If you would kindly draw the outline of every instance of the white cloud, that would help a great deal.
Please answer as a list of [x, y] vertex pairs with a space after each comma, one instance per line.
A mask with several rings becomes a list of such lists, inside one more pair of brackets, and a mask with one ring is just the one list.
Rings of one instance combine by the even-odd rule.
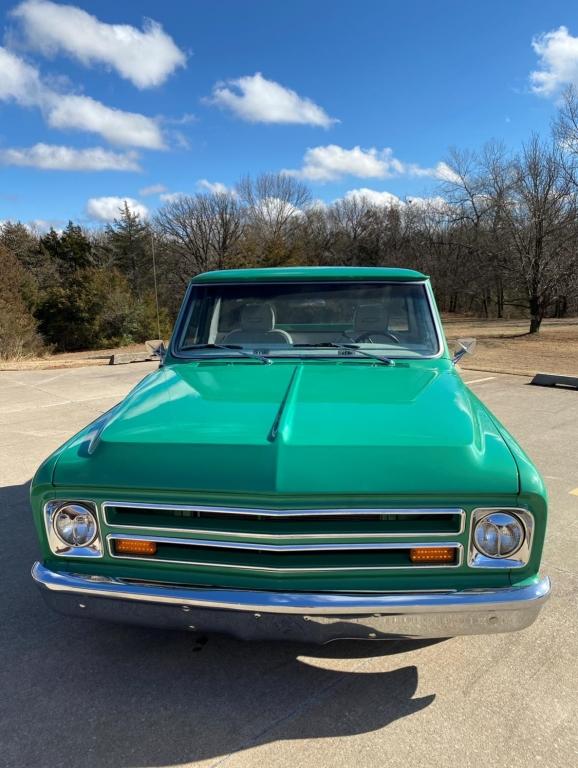
[[54, 229], [59, 235], [62, 231], [62, 226], [63, 222], [60, 220], [53, 220], [35, 219], [27, 222], [25, 226], [35, 235], [41, 235], [47, 233], [50, 229]]
[[61, 52], [66, 53], [84, 65], [103, 64], [116, 70], [120, 76], [130, 81], [140, 89], [161, 85], [176, 68], [186, 65], [186, 56], [157, 22], [145, 20], [142, 31], [130, 25], [110, 24], [104, 23], [78, 7], [58, 4], [44, 0], [27, 0], [13, 9], [12, 14], [20, 20], [28, 46], [48, 56]]
[[159, 195], [161, 201], [169, 203], [174, 202], [184, 196], [184, 193], [180, 192], [166, 192]]
[[340, 199], [363, 201], [373, 206], [387, 208], [396, 207], [403, 209], [409, 206], [417, 208], [441, 211], [445, 210], [447, 206], [447, 201], [440, 196], [425, 197], [411, 196], [401, 199], [395, 195], [387, 191], [380, 191], [365, 187], [350, 190]]
[[302, 168], [297, 170], [284, 170], [285, 173], [314, 182], [322, 182], [334, 181], [347, 176], [362, 178], [377, 178], [382, 179], [403, 175], [434, 178], [442, 180], [451, 180], [452, 171], [446, 163], [440, 162], [434, 167], [426, 168], [416, 164], [403, 162], [396, 158], [391, 148], [378, 149], [374, 147], [365, 149], [358, 146], [348, 149], [333, 144], [309, 148], [305, 153]]
[[129, 197], [106, 196], [104, 197], [91, 198], [87, 201], [86, 208], [86, 213], [92, 219], [107, 222], [112, 221], [120, 217], [120, 212], [124, 207], [125, 202], [133, 213], [137, 214], [142, 218], [148, 217], [148, 209], [146, 206], [134, 199]]
[[309, 98], [299, 96], [296, 92], [274, 81], [265, 79], [258, 71], [254, 76], [247, 76], [218, 83], [214, 86], [212, 96], [207, 102], [229, 109], [238, 117], [249, 122], [288, 124], [305, 124], [327, 128], [337, 120], [328, 116], [326, 112]]
[[136, 171], [141, 170], [135, 152], [117, 153], [98, 147], [79, 149], [70, 147], [38, 143], [33, 146], [25, 148], [14, 148], [0, 149], [0, 165], [6, 165], [36, 168], [46, 170], [89, 171], [102, 171], [106, 170], [121, 171]]
[[0, 100], [7, 101], [14, 101], [23, 106], [33, 106], [42, 101], [44, 90], [38, 71], [23, 60], [0, 46]]
[[560, 26], [559, 28], [533, 38], [532, 46], [539, 59], [538, 69], [530, 73], [531, 88], [535, 93], [547, 96], [555, 94], [562, 86], [570, 84], [578, 85], [578, 37], [573, 37], [565, 26]]
[[195, 114], [191, 113], [185, 113], [178, 117], [163, 117], [162, 120], [165, 124], [181, 126], [196, 123], [198, 119]]
[[235, 194], [234, 190], [224, 184], [220, 182], [211, 182], [206, 179], [202, 179], [197, 182], [197, 187], [201, 190], [210, 192], [216, 194]]
[[381, 207], [389, 207], [402, 205], [402, 201], [395, 195], [386, 191], [379, 191], [367, 188], [360, 188], [350, 190], [344, 194], [344, 199], [351, 200], [365, 201], [371, 205]]
[[411, 196], [406, 198], [405, 204], [418, 208], [427, 209], [434, 211], [442, 212], [448, 209], [448, 202], [441, 196], [422, 197], [416, 196]]
[[406, 164], [404, 167], [404, 172], [409, 175], [420, 177], [428, 177], [443, 181], [458, 181], [459, 177], [449, 166], [446, 162], [440, 161], [433, 167], [423, 167], [416, 164]]
[[127, 112], [109, 107], [87, 96], [67, 95], [54, 100], [47, 112], [48, 123], [53, 127], [63, 129], [75, 129], [99, 134], [107, 140], [115, 144], [153, 149], [161, 149], [165, 146], [160, 128], [153, 119], [137, 113]]
[[258, 218], [263, 225], [270, 227], [276, 227], [283, 222], [287, 222], [303, 216], [303, 210], [295, 206], [291, 203], [278, 197], [270, 196], [258, 200], [252, 208], [252, 214]]
[[443, 162], [438, 162], [433, 171], [433, 176], [438, 179], [442, 181], [451, 182], [459, 182], [460, 178], [458, 174], [450, 168], [448, 164], [442, 161]]
[[[63, 220], [55, 220], [33, 219], [35, 220], [30, 220], [24, 223], [24, 225], [33, 235], [43, 235], [51, 229], [54, 229], [59, 235], [62, 231]], [[0, 220], [0, 233], [4, 226], [9, 223], [9, 220]]]
[[325, 212], [329, 207], [330, 203], [320, 198], [313, 198], [307, 207], [307, 210], [312, 211]]
[[[232, 188], [220, 182], [211, 182], [206, 179], [197, 180], [196, 187], [202, 192], [208, 192], [214, 194], [228, 194], [233, 196], [237, 195], [236, 191]], [[159, 195], [161, 201], [166, 202], [173, 202], [187, 195], [183, 192], [169, 192], [165, 190]]]
[[40, 108], [50, 126], [64, 130], [73, 129], [96, 133], [112, 143], [151, 149], [160, 149], [164, 147], [163, 135], [158, 123], [153, 119], [137, 113], [127, 112], [109, 107], [87, 96], [59, 93], [41, 79], [38, 70], [10, 51], [0, 47], [0, 101], [13, 101], [22, 106]]
[[166, 186], [162, 184], [152, 184], [154, 185], [145, 186], [139, 190], [139, 195], [144, 197], [148, 196], [159, 195], [166, 192], [167, 190]]
[[394, 176], [404, 172], [404, 165], [393, 156], [393, 152], [389, 147], [379, 150], [375, 148], [366, 149], [356, 146], [351, 149], [346, 149], [337, 145], [327, 145], [308, 149], [305, 153], [303, 167], [299, 170], [293, 171], [289, 170], [284, 172], [309, 180], [322, 182], [335, 180], [347, 176], [355, 176], [361, 178], [384, 178]]

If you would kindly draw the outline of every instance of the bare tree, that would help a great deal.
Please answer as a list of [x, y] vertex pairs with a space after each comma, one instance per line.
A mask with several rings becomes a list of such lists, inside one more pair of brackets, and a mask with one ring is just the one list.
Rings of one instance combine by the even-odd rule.
[[155, 226], [164, 247], [170, 256], [176, 276], [183, 282], [187, 282], [190, 277], [204, 271], [223, 268], [230, 265], [237, 253], [238, 245], [243, 232], [242, 210], [237, 197], [230, 193], [210, 193], [191, 196], [181, 196], [167, 203], [159, 211], [155, 219]]
[[566, 158], [566, 168], [571, 172], [574, 183], [577, 183], [576, 174], [576, 163], [578, 160], [578, 95], [574, 86], [569, 86], [564, 91], [562, 95], [561, 105], [552, 127], [553, 136], [558, 148]]
[[241, 201], [245, 207], [245, 211], [249, 221], [264, 231], [269, 237], [276, 238], [281, 236], [285, 233], [286, 229], [294, 224], [296, 213], [300, 212], [310, 201], [310, 192], [307, 186], [288, 174], [280, 173], [264, 173], [254, 179], [250, 176], [243, 177], [237, 186], [237, 192]]
[[295, 261], [299, 250], [296, 243], [296, 235], [300, 230], [300, 225], [303, 214], [310, 201], [310, 193], [308, 187], [290, 175], [282, 173], [265, 173], [253, 178], [249, 176], [243, 177], [237, 186], [236, 190], [244, 210], [244, 218], [246, 225], [244, 242], [249, 262], [258, 265], [268, 265], [272, 266]]
[[489, 180], [496, 203], [497, 226], [505, 246], [502, 261], [503, 269], [511, 274], [513, 282], [521, 293], [522, 305], [530, 311], [530, 333], [538, 332], [545, 314], [563, 293], [576, 290], [578, 263], [576, 255], [576, 236], [577, 202], [572, 178], [568, 173], [560, 147], [554, 144], [546, 144], [535, 135], [507, 165], [495, 163], [489, 170]]
[[300, 222], [300, 231], [299, 240], [301, 248], [301, 253], [300, 257], [303, 264], [316, 265], [328, 265], [339, 261], [340, 255], [336, 249], [335, 232], [330, 225], [328, 218], [326, 205], [316, 204], [306, 209]]
[[0, 281], [0, 359], [18, 358], [41, 352], [43, 344], [37, 329], [37, 323], [33, 315], [29, 299], [34, 294], [33, 278], [22, 264], [17, 255], [11, 252], [0, 243], [0, 268], [2, 272], [2, 281]]
[[363, 248], [364, 242], [368, 237], [372, 224], [372, 205], [364, 196], [354, 196], [336, 201], [328, 210], [329, 225], [333, 231], [341, 262], [345, 264], [356, 265], [364, 261], [363, 254], [368, 250]]
[[488, 167], [502, 158], [506, 150], [499, 144], [487, 144], [481, 153], [452, 149], [446, 161], [448, 170], [447, 177], [441, 186], [441, 191], [446, 202], [443, 212], [444, 224], [440, 228], [446, 238], [448, 254], [447, 276], [450, 293], [450, 309], [457, 312], [460, 299], [465, 308], [470, 311], [478, 304], [485, 316], [489, 316], [490, 304], [495, 303], [497, 317], [502, 317], [504, 306], [504, 289], [499, 256], [501, 245], [493, 226], [497, 199], [488, 185]]

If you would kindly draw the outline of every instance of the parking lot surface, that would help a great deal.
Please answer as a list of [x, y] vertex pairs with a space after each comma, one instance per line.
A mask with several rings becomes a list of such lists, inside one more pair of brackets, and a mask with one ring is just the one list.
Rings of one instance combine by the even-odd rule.
[[321, 648], [297, 644], [245, 643], [213, 636], [205, 644], [184, 633], [101, 624], [57, 615], [46, 608], [29, 575], [38, 551], [27, 497], [29, 481], [39, 463], [66, 438], [115, 403], [154, 365], [137, 364], [128, 366], [0, 373], [0, 561], [2, 574], [0, 640], [0, 766], [36, 768], [112, 766], [137, 768], [152, 766], [389, 766], [537, 766], [569, 768], [578, 764], [578, 630], [578, 391], [529, 387], [526, 378], [466, 371], [463, 377], [513, 433], [541, 469], [550, 490], [551, 515], [543, 568], [553, 579], [553, 596], [536, 623], [522, 633], [424, 642], [337, 643]]

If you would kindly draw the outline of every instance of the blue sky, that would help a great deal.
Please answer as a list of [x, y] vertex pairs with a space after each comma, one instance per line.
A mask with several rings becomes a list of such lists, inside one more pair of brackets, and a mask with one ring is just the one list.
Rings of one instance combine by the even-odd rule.
[[287, 169], [310, 184], [313, 196], [329, 202], [359, 188], [403, 197], [433, 195], [444, 174], [443, 161], [450, 146], [475, 148], [494, 137], [515, 148], [534, 131], [547, 133], [561, 88], [578, 80], [578, 7], [575, 2], [511, 1], [475, 3], [407, 0], [403, 2], [318, 0], [279, 2], [255, 0], [80, 1], [72, 6], [40, 0], [0, 4], [3, 37], [0, 52], [0, 220], [42, 221], [60, 226], [70, 218], [84, 224], [98, 224], [116, 213], [117, 198], [128, 198], [152, 214], [165, 195], [201, 191], [216, 183], [231, 187], [242, 174]]

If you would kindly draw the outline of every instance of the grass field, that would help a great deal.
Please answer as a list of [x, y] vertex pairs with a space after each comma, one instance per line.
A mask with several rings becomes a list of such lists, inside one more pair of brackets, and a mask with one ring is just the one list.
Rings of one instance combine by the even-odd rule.
[[[527, 332], [529, 324], [527, 320], [502, 321], [452, 317], [444, 317], [443, 322], [451, 349], [455, 347], [455, 339], [474, 336], [478, 342], [474, 354], [463, 359], [460, 367], [467, 369], [532, 375], [538, 371], [574, 375], [578, 375], [578, 318], [559, 320], [544, 320], [540, 333], [531, 335]], [[0, 370], [12, 370], [79, 367], [90, 365], [107, 365], [113, 352], [129, 351], [142, 352], [144, 345], [133, 345], [115, 350], [103, 350], [52, 355], [43, 358], [12, 361], [0, 361]]]
[[572, 375], [578, 375], [578, 318], [559, 320], [545, 320], [538, 334], [528, 334], [528, 320], [503, 321], [450, 318], [444, 319], [444, 327], [451, 348], [456, 338], [473, 337], [477, 339], [477, 344], [474, 354], [463, 359], [461, 364], [462, 368], [532, 375], [539, 371]]

